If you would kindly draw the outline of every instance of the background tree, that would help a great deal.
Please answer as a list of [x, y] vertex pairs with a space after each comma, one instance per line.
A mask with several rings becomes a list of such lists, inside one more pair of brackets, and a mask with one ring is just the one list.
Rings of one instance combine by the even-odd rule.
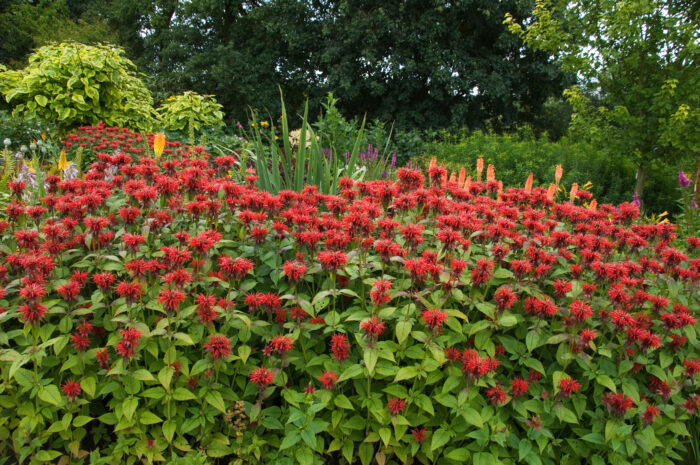
[[[537, 0], [535, 9], [525, 22], [507, 14], [506, 21], [511, 31], [520, 35], [528, 46], [551, 53], [564, 68], [580, 76], [580, 84], [567, 90], [566, 95], [574, 111], [572, 127], [577, 133], [605, 149], [613, 156], [632, 156], [638, 165], [635, 193], [641, 198], [649, 170], [656, 164], [679, 163], [689, 156], [682, 144], [671, 143], [665, 135], [678, 130], [672, 117], [682, 105], [697, 106], [700, 99], [700, 92], [694, 80], [689, 78], [700, 73], [698, 60], [699, 40], [696, 2], [671, 0], [646, 2], [602, 0], [555, 1]], [[667, 90], [669, 83], [675, 83], [674, 93]]]

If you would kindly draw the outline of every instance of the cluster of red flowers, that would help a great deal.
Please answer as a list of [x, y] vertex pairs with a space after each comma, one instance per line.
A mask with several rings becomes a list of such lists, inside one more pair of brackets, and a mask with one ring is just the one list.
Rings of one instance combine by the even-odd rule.
[[[218, 368], [242, 340], [252, 348], [244, 371], [249, 382], [263, 390], [278, 380], [302, 381], [311, 396], [316, 388], [352, 390], [338, 373], [351, 364], [367, 368], [372, 356], [381, 357], [373, 383], [396, 367], [387, 367], [393, 356], [398, 365], [426, 359], [420, 370], [451, 370], [470, 389], [477, 386], [483, 398], [497, 406], [526, 399], [545, 399], [553, 389], [558, 403], [579, 402], [590, 393], [584, 368], [594, 357], [611, 357], [627, 366], [624, 376], [634, 377], [647, 408], [638, 414], [646, 425], [675, 405], [694, 415], [700, 408], [700, 399], [695, 393], [700, 367], [695, 340], [700, 274], [700, 238], [689, 238], [687, 251], [678, 243], [673, 225], [632, 224], [640, 212], [634, 205], [582, 205], [585, 195], [557, 204], [545, 188], [503, 190], [497, 181], [449, 181], [442, 167], [432, 167], [428, 187], [420, 170], [400, 168], [396, 180], [359, 182], [345, 177], [338, 181], [338, 194], [322, 194], [314, 186], [272, 194], [256, 189], [254, 173], [241, 185], [226, 174], [234, 160], [170, 143], [159, 162], [146, 156], [153, 138], [101, 125], [83, 128], [67, 138], [66, 147], [84, 146], [94, 151], [95, 161], [82, 179], [65, 180], [49, 175], [47, 195], [33, 203], [24, 197], [25, 183], [11, 182], [12, 200], [5, 208], [6, 221], [0, 221], [0, 234], [6, 247], [0, 267], [0, 300], [17, 302], [5, 310], [16, 326], [56, 323], [61, 313], [71, 344], [66, 347], [103, 370], [110, 370], [110, 351], [129, 362], [142, 350], [160, 350], [151, 340], [176, 327], [196, 337], [197, 355]], [[623, 416], [636, 405], [626, 394], [610, 392], [595, 400], [613, 415]], [[558, 365], [561, 358], [582, 362], [566, 365], [569, 375], [553, 385], [541, 363]], [[298, 361], [310, 343], [331, 353], [308, 369]], [[391, 415], [409, 414], [415, 403], [392, 397], [385, 403]], [[80, 396], [80, 384], [70, 380], [61, 387], [67, 399]], [[536, 430], [550, 424], [536, 415], [522, 420]], [[665, 377], [643, 367], [656, 364], [663, 350]], [[412, 423], [415, 442], [425, 442], [428, 431]], [[186, 381], [192, 390], [202, 381], [193, 375]], [[213, 368], [200, 376], [211, 383]], [[178, 344], [178, 356], [187, 351]]]

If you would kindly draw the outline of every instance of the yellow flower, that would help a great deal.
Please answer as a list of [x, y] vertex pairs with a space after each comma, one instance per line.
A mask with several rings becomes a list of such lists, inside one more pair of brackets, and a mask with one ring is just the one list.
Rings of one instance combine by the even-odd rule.
[[263, 121], [259, 124], [263, 127], [266, 127], [270, 124], [266, 121]]
[[153, 147], [154, 152], [156, 160], [158, 158], [159, 158], [163, 151], [165, 146], [165, 134], [161, 132], [160, 132], [155, 135]]
[[46, 133], [44, 132], [42, 132], [41, 135], [42, 140], [45, 141], [46, 139]]
[[58, 163], [58, 170], [61, 171], [65, 170], [67, 167], [67, 162], [65, 150], [60, 151], [60, 155]]
[[171, 96], [167, 98], [167, 101], [171, 101], [175, 100], [176, 97], [175, 96]]

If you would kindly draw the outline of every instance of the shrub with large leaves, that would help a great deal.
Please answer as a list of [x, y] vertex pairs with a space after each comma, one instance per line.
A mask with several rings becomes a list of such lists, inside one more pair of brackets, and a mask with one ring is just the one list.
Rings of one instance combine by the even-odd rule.
[[161, 117], [161, 123], [164, 129], [176, 131], [198, 131], [204, 128], [216, 128], [224, 125], [222, 107], [212, 95], [201, 95], [195, 92], [189, 91], [179, 95], [169, 97], [163, 105], [158, 110]]
[[0, 73], [0, 88], [6, 100], [13, 108], [13, 115], [50, 122], [57, 122], [62, 131], [88, 124], [95, 124], [102, 121], [110, 125], [126, 126], [137, 129], [151, 129], [155, 115], [152, 96], [135, 70], [135, 65], [124, 56], [124, 51], [118, 47], [103, 45], [85, 45], [77, 43], [62, 43], [42, 47], [29, 57], [28, 66], [20, 71], [7, 71]]

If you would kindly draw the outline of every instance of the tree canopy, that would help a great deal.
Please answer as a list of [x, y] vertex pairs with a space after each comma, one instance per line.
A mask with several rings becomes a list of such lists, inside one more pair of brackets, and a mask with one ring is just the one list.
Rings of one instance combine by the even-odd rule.
[[308, 96], [312, 112], [318, 111], [325, 95], [331, 90], [339, 99], [338, 109], [349, 116], [396, 121], [400, 127], [458, 127], [507, 129], [523, 123], [533, 123], [537, 129], [546, 129], [546, 120], [538, 117], [547, 98], [557, 97], [570, 82], [548, 55], [525, 46], [520, 38], [509, 33], [502, 21], [506, 11], [521, 19], [530, 14], [533, 3], [513, 0], [469, 0], [453, 1], [431, 0], [313, 0], [309, 1], [289, 0], [192, 0], [186, 3], [175, 0], [88, 0], [81, 2], [66, 0], [38, 0], [32, 4], [15, 0], [0, 0], [0, 32], [21, 31], [18, 41], [0, 57], [1, 61], [17, 68], [23, 55], [52, 38], [33, 33], [38, 18], [58, 17], [70, 24], [85, 26], [77, 36], [84, 36], [108, 23], [111, 28], [107, 37], [114, 39], [143, 72], [153, 76], [149, 84], [157, 101], [187, 90], [215, 95], [231, 120], [245, 120], [249, 107], [265, 109], [279, 115], [278, 83], [282, 88], [293, 116]]

